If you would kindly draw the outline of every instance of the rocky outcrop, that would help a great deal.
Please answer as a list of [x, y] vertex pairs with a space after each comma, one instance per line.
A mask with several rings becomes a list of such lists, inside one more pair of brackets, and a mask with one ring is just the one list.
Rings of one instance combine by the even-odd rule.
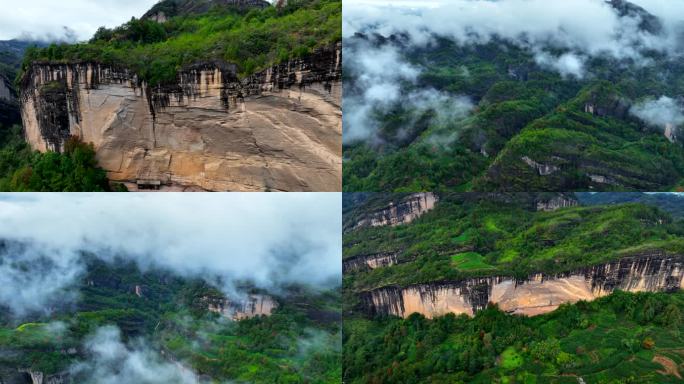
[[664, 134], [667, 139], [671, 142], [673, 143], [677, 142], [679, 129], [671, 123], [667, 123], [664, 129]]
[[550, 275], [541, 273], [532, 275], [523, 281], [507, 276], [496, 276], [476, 278], [455, 282], [440, 282], [403, 287], [385, 287], [362, 294], [363, 310], [369, 315], [391, 315], [406, 317], [413, 313], [419, 313], [431, 318], [449, 313], [473, 315], [477, 311], [483, 309], [490, 303], [496, 303], [501, 310], [514, 314], [535, 315], [546, 313], [554, 310], [563, 303], [573, 303], [580, 300], [592, 300], [609, 294], [616, 290], [635, 292], [676, 291], [684, 286], [684, 256], [673, 256], [658, 252], [653, 252], [648, 254], [625, 258], [601, 265], [590, 267], [569, 273]]
[[219, 62], [201, 63], [181, 70], [176, 84], [150, 87], [129, 70], [93, 63], [53, 64], [34, 64], [24, 76], [22, 87], [22, 116], [27, 140], [33, 149], [60, 151], [71, 135], [94, 144], [99, 164], [106, 170], [111, 180], [126, 183], [130, 188], [183, 189], [226, 191], [341, 191], [341, 49], [340, 45], [317, 51], [308, 57], [290, 61], [243, 79], [238, 79], [235, 66]]
[[563, 208], [578, 206], [578, 201], [574, 196], [567, 194], [562, 194], [562, 193], [553, 196], [547, 199], [541, 199], [537, 200], [536, 207], [536, 211], [554, 211]]
[[359, 220], [353, 227], [354, 229], [369, 226], [373, 227], [380, 226], [392, 226], [409, 223], [434, 208], [439, 198], [437, 195], [431, 192], [425, 193], [414, 193], [395, 202], [390, 202], [387, 207], [368, 214]]
[[521, 159], [523, 161], [530, 167], [536, 169], [540, 176], [547, 176], [552, 174], [560, 170], [560, 167], [550, 164], [545, 164], [539, 163], [524, 155]]
[[15, 96], [11, 84], [8, 79], [7, 80], [4, 76], [0, 75], [0, 100], [8, 102], [11, 102], [15, 100]]
[[202, 297], [201, 300], [207, 306], [207, 310], [235, 320], [240, 320], [260, 316], [270, 316], [273, 310], [278, 307], [277, 303], [271, 296], [259, 294], [252, 294], [240, 300], [232, 301], [228, 299], [208, 296]]
[[345, 259], [343, 262], [343, 274], [361, 271], [365, 271], [383, 267], [387, 267], [398, 263], [397, 257], [397, 253], [379, 253], [381, 254], [363, 255], [357, 256]]

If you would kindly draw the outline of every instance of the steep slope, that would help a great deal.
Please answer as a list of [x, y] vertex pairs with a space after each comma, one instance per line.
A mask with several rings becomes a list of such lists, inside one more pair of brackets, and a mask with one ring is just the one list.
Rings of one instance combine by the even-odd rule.
[[[406, 316], [416, 311], [430, 317], [451, 312], [473, 314], [491, 302], [499, 304], [502, 309], [515, 313], [536, 314], [553, 310], [563, 303], [598, 298], [618, 289], [633, 291], [661, 291], [678, 290], [684, 282], [682, 272], [682, 224], [656, 208], [638, 204], [619, 204], [611, 206], [581, 207], [571, 195], [535, 194], [441, 194], [433, 209], [407, 224], [379, 227], [364, 225], [350, 226], [344, 237], [345, 292], [356, 309], [369, 314], [390, 314]], [[374, 214], [378, 209], [367, 201], [356, 209]], [[395, 200], [390, 195], [383, 198], [386, 202]]]
[[21, 113], [19, 93], [13, 82], [21, 68], [21, 63], [24, 52], [45, 45], [45, 43], [14, 40], [0, 42], [0, 191], [108, 191], [119, 186], [110, 185], [103, 170], [97, 167], [94, 151], [90, 146], [73, 139], [67, 140], [64, 153], [35, 154], [25, 141], [25, 136], [21, 124]]
[[648, 293], [632, 294], [620, 292], [595, 301], [566, 305], [549, 314], [531, 317], [511, 316], [492, 306], [471, 318], [448, 315], [432, 320], [415, 315], [407, 319], [391, 318], [374, 320], [350, 319], [344, 322], [344, 381], [348, 383], [400, 383], [411, 382], [434, 383], [459, 382], [488, 383], [498, 382], [547, 383], [680, 383], [682, 379], [682, 312], [684, 295], [681, 291], [676, 293]]
[[[107, 172], [111, 180], [124, 183], [131, 189], [143, 188], [230, 191], [333, 191], [341, 189], [341, 47], [338, 42], [340, 1], [312, 0], [278, 11], [273, 7], [256, 7], [248, 21], [243, 10], [213, 8], [206, 14], [201, 2], [178, 2], [179, 12], [194, 15], [160, 25], [153, 21], [135, 20], [115, 30], [101, 29], [89, 44], [55, 47], [29, 53], [22, 81], [22, 114], [27, 140], [33, 149], [61, 152], [68, 137], [75, 136], [94, 145], [99, 163]], [[252, 39], [263, 41], [258, 48], [248, 43]], [[239, 2], [245, 7], [253, 8], [253, 3]], [[272, 36], [264, 41], [264, 34]]]
[[[345, 318], [343, 329], [343, 381], [353, 383], [534, 382], [538, 383], [579, 382], [629, 382], [672, 383], [681, 381], [683, 319], [681, 310], [684, 282], [684, 224], [646, 200], [613, 193], [604, 196], [545, 193], [437, 193], [434, 207], [407, 223], [384, 222], [385, 226], [353, 225], [382, 211], [382, 206], [393, 207], [411, 199], [411, 194], [366, 194], [346, 199], [343, 244], [343, 307]], [[579, 205], [591, 198], [592, 205]]]
[[[345, 163], [343, 178], [345, 191], [464, 191], [665, 191], [680, 188], [684, 177], [684, 144], [681, 139], [682, 82], [684, 69], [677, 55], [654, 50], [635, 39], [627, 48], [639, 53], [636, 57], [616, 58], [607, 47], [592, 53], [592, 42], [611, 36], [593, 36], [583, 41], [587, 46], [557, 46], [572, 33], [561, 28], [557, 34], [535, 41], [535, 33], [541, 33], [532, 26], [513, 37], [500, 30], [487, 37], [481, 30], [498, 23], [474, 25], [471, 34], [461, 25], [445, 26], [436, 19], [431, 44], [423, 44], [420, 33], [382, 18], [376, 24], [387, 26], [380, 28], [369, 22], [367, 28], [345, 40], [347, 78], [345, 97], [350, 108], [346, 114], [344, 151]], [[609, 1], [618, 20], [637, 29], [629, 34], [664, 42], [668, 38], [661, 19], [627, 1]], [[399, 69], [394, 76], [375, 71], [367, 62], [373, 62], [373, 55], [363, 56], [369, 50], [381, 61], [391, 57]], [[392, 101], [372, 103], [375, 91], [396, 97]], [[662, 105], [656, 116], [638, 113], [644, 109]], [[629, 32], [617, 28], [614, 37]], [[398, 32], [392, 35], [379, 35], [389, 30]], [[430, 21], [413, 17], [428, 26]]]
[[17, 94], [18, 93], [13, 84], [14, 80], [21, 65], [22, 57], [26, 48], [38, 43], [29, 42], [17, 40], [11, 40], [7, 41], [0, 41], [0, 126], [9, 127], [20, 122], [19, 103]]
[[[322, 383], [338, 383], [340, 351], [335, 347], [339, 342], [339, 293], [334, 291], [320, 292], [297, 286], [282, 287], [277, 297], [262, 291], [250, 291], [248, 284], [240, 288], [246, 292], [243, 297], [228, 298], [214, 286], [197, 279], [179, 276], [169, 271], [152, 269], [143, 272], [133, 264], [117, 260], [107, 263], [92, 259], [77, 285], [64, 292], [64, 303], [17, 318], [8, 316], [4, 307], [0, 319], [0, 382], [18, 384], [90, 382], [100, 374], [121, 375], [116, 377], [126, 378], [130, 367], [125, 365], [117, 372], [116, 367], [123, 360], [138, 361], [157, 374], [152, 380], [164, 381], [166, 376], [173, 382], [208, 382], [232, 380], [260, 383], [272, 383], [285, 376], [294, 383], [312, 380]], [[89, 341], [114, 329], [121, 335], [113, 346], [110, 340], [102, 341], [117, 358], [104, 362]], [[189, 376], [183, 381], [169, 374], [170, 366]], [[307, 348], [300, 348], [300, 343], [309, 343]], [[76, 304], [67, 302], [76, 297]]]

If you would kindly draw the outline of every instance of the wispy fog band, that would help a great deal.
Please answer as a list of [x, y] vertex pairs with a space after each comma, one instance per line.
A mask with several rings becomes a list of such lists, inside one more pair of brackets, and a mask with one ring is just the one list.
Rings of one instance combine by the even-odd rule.
[[22, 243], [24, 247], [6, 246], [0, 256], [1, 305], [9, 305], [17, 314], [47, 304], [79, 276], [81, 266], [80, 251], [90, 251], [105, 260], [120, 257], [136, 261], [141, 267], [157, 267], [169, 269], [183, 276], [218, 278], [228, 282], [235, 279], [252, 281], [258, 286], [267, 288], [286, 283], [298, 283], [323, 286], [338, 284], [341, 279], [341, 195], [336, 193], [286, 193], [281, 194], [233, 193], [225, 194], [0, 194], [0, 239]]

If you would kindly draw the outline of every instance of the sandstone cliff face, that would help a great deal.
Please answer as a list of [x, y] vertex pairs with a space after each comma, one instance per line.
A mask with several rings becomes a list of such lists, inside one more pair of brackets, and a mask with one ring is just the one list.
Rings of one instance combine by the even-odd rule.
[[265, 295], [255, 294], [246, 296], [243, 300], [235, 301], [231, 301], [227, 299], [208, 297], [203, 297], [202, 302], [206, 303], [207, 309], [211, 312], [217, 313], [234, 320], [240, 320], [260, 316], [270, 316], [273, 310], [279, 307], [277, 303], [271, 296]]
[[288, 62], [241, 80], [237, 78], [234, 66], [219, 62], [203, 63], [184, 69], [178, 76], [177, 84], [151, 88], [128, 70], [91, 63], [63, 64], [34, 64], [22, 80], [22, 116], [27, 140], [34, 149], [61, 151], [68, 136], [74, 135], [95, 145], [98, 160], [111, 180], [127, 183], [128, 187], [229, 191], [341, 191], [341, 46], [318, 50], [307, 58]]
[[672, 256], [656, 252], [627, 258], [602, 265], [591, 267], [570, 273], [558, 275], [535, 274], [522, 281], [510, 277], [500, 276], [477, 278], [456, 282], [442, 282], [410, 286], [405, 288], [393, 287], [382, 288], [362, 294], [362, 300], [366, 313], [372, 316], [377, 314], [407, 317], [413, 313], [419, 313], [429, 318], [440, 316], [449, 313], [473, 315], [477, 311], [485, 308], [489, 302], [497, 304], [501, 310], [511, 313], [531, 316], [545, 313], [555, 310], [562, 303], [573, 303], [580, 300], [592, 300], [609, 294], [618, 289], [633, 292], [671, 291], [681, 289], [684, 285], [684, 256]]
[[354, 229], [367, 226], [375, 227], [380, 226], [407, 224], [419, 217], [426, 212], [434, 208], [438, 200], [438, 196], [431, 192], [426, 193], [415, 193], [396, 202], [390, 202], [389, 206], [378, 211], [370, 213], [358, 221], [354, 227]]
[[365, 271], [388, 266], [394, 265], [398, 263], [397, 257], [397, 253], [380, 253], [382, 254], [362, 255], [353, 257], [343, 260], [343, 274], [361, 271]]
[[554, 211], [563, 208], [578, 206], [579, 204], [577, 200], [574, 196], [563, 194], [558, 194], [548, 199], [542, 200], [538, 200], [536, 203], [536, 207], [537, 211]]

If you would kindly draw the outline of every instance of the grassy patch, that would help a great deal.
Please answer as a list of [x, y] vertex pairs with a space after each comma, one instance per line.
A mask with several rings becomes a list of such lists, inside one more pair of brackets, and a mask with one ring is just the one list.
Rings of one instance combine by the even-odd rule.
[[523, 365], [524, 361], [523, 357], [518, 353], [516, 351], [514, 347], [508, 347], [503, 352], [500, 357], [500, 366], [506, 370], [513, 370], [518, 368]]
[[485, 262], [483, 256], [476, 252], [467, 252], [454, 255], [451, 258], [452, 263], [457, 269], [465, 271], [470, 270], [489, 269], [493, 267]]

